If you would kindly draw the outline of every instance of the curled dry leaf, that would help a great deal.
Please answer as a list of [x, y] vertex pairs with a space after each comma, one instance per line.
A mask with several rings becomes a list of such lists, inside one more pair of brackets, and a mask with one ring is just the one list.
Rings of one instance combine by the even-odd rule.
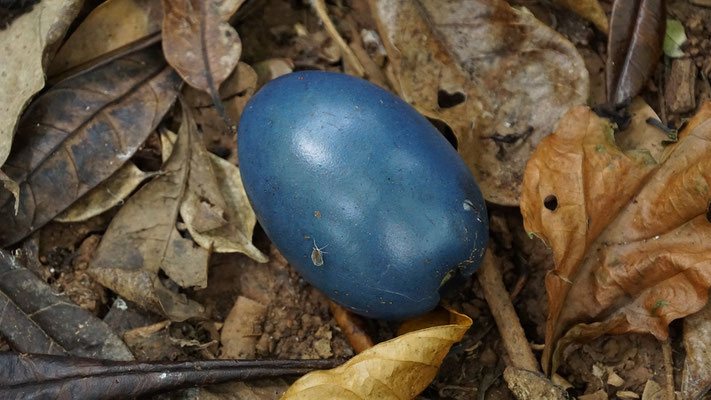
[[110, 176], [128, 160], [156, 127], [175, 99], [181, 82], [178, 76], [166, 65], [157, 48], [153, 47], [128, 55], [57, 85], [35, 100], [24, 114], [20, 123], [22, 134], [18, 136], [4, 168], [8, 176], [20, 184], [20, 205], [18, 214], [14, 213], [14, 203], [8, 193], [0, 189], [0, 247], [13, 244], [51, 220], [75, 201]]
[[48, 75], [54, 76], [125, 45], [160, 31], [162, 18], [162, 6], [160, 0], [109, 0], [96, 7], [82, 22], [61, 47], [49, 66]]
[[501, 0], [457, 0], [444, 3], [431, 0], [370, 0], [398, 82], [400, 95], [426, 116], [444, 121], [452, 128], [458, 141], [458, 149], [480, 185], [487, 200], [503, 205], [518, 205], [524, 165], [540, 139], [551, 132], [561, 116], [572, 106], [584, 103], [588, 96], [589, 77], [583, 61], [572, 44], [529, 14], [516, 10]]
[[[236, 166], [206, 151], [200, 135], [195, 129], [190, 166], [190, 176], [187, 189], [180, 207], [180, 213], [190, 234], [197, 244], [208, 250], [221, 253], [229, 253], [240, 252], [261, 263], [267, 262], [269, 258], [252, 244], [251, 240], [256, 221], [256, 216], [246, 195], [239, 170]], [[164, 156], [173, 152], [174, 133], [167, 131], [160, 136]]]
[[451, 311], [449, 317], [443, 325], [427, 327], [407, 333], [363, 351], [343, 365], [331, 370], [312, 372], [296, 381], [281, 399], [324, 399], [328, 398], [351, 399], [412, 399], [427, 387], [436, 374], [444, 358], [452, 345], [460, 340], [471, 325], [473, 320], [464, 315]]
[[683, 341], [686, 354], [685, 355], [681, 386], [682, 399], [699, 399], [708, 392], [711, 387], [711, 303], [707, 303], [706, 306], [696, 313], [685, 318], [683, 328]]
[[521, 207], [526, 230], [544, 240], [553, 249], [556, 266], [545, 278], [550, 305], [543, 364], [547, 372], [554, 372], [561, 361], [564, 349], [570, 342], [590, 339], [606, 333], [648, 332], [663, 340], [668, 336], [668, 322], [698, 311], [706, 304], [711, 283], [711, 271], [708, 267], [708, 255], [711, 250], [711, 223], [708, 212], [711, 191], [711, 103], [706, 103], [683, 131], [678, 142], [665, 148], [657, 162], [649, 150], [622, 150], [617, 147], [610, 122], [598, 117], [585, 107], [575, 107], [562, 119], [556, 132], [542, 140], [526, 167]]
[[53, 220], [61, 222], [73, 222], [84, 221], [102, 213], [115, 206], [123, 203], [126, 198], [146, 179], [157, 174], [144, 172], [137, 167], [133, 162], [129, 161], [106, 180], [87, 193], [60, 214]]
[[10, 152], [12, 138], [23, 110], [34, 94], [44, 87], [46, 65], [69, 26], [77, 14], [83, 2], [79, 0], [45, 0], [33, 6], [32, 11], [17, 18], [5, 29], [0, 30], [0, 52], [3, 56], [0, 66], [0, 143], [0, 167], [5, 162]]
[[613, 104], [619, 104], [636, 96], [653, 75], [662, 53], [665, 35], [666, 17], [665, 0], [616, 0], [613, 5], [608, 45], [608, 57], [606, 66], [607, 100]]
[[208, 251], [197, 246], [189, 239], [182, 238], [176, 227], [176, 221], [187, 184], [194, 137], [191, 131], [196, 129], [188, 110], [184, 108], [183, 120], [174, 149], [163, 168], [163, 174], [147, 184], [125, 202], [110, 224], [96, 252], [89, 271], [103, 285], [118, 293], [123, 297], [146, 308], [166, 315], [173, 320], [180, 321], [193, 317], [201, 316], [204, 310], [201, 305], [167, 288], [158, 276], [161, 269], [169, 277], [182, 286], [206, 286], [207, 274]]
[[195, 128], [190, 165], [190, 174], [187, 191], [180, 207], [180, 213], [193, 239], [203, 248], [222, 253], [242, 252], [259, 262], [267, 262], [268, 258], [252, 244], [251, 240], [256, 220], [256, 216], [250, 204], [243, 186], [239, 169], [232, 164], [206, 151], [201, 139]]
[[0, 249], [0, 316], [0, 333], [12, 346], [18, 352], [29, 353], [67, 355], [116, 360], [132, 360], [133, 356], [121, 339], [111, 330], [107, 324], [88, 311], [80, 307], [64, 296], [58, 294], [47, 284], [5, 251]]
[[212, 94], [216, 93], [219, 86], [230, 74], [237, 64], [241, 53], [241, 42], [234, 28], [227, 22], [231, 15], [237, 10], [244, 0], [163, 0], [164, 17], [162, 25], [163, 49], [166, 58], [190, 86], [206, 91]]
[[607, 17], [599, 4], [598, 0], [556, 0], [556, 2], [563, 5], [582, 17], [590, 21], [602, 32], [607, 34], [609, 30], [609, 23]]

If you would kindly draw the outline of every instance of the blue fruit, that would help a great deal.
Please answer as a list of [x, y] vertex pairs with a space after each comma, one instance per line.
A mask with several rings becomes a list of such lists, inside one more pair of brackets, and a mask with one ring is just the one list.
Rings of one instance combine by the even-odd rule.
[[387, 91], [366, 81], [343, 74], [314, 71], [290, 73], [268, 83], [249, 101], [239, 123], [238, 156], [244, 185], [261, 225], [283, 255], [304, 278], [336, 302], [359, 314], [375, 318], [402, 319], [425, 313], [439, 304], [441, 286], [472, 274], [481, 263], [488, 237], [487, 214], [482, 194], [467, 167], [455, 150], [431, 123], [405, 102]]

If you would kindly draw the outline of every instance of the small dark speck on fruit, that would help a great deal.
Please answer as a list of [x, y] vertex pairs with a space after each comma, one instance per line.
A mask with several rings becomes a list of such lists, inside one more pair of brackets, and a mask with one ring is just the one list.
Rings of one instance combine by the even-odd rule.
[[428, 259], [425, 259], [424, 262], [428, 264], [432, 261]]
[[314, 213], [314, 217], [318, 218], [319, 220], [321, 217], [321, 212], [319, 210], [315, 210]]

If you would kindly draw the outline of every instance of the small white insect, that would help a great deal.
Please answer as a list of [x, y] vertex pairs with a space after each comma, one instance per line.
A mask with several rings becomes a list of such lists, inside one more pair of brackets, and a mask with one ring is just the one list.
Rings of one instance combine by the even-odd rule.
[[323, 264], [323, 254], [327, 254], [327, 253], [323, 251], [321, 251], [329, 245], [326, 245], [320, 248], [319, 248], [316, 243], [314, 238], [313, 240], [314, 244], [314, 247], [311, 255], [311, 259], [314, 265], [317, 266], [322, 266]]

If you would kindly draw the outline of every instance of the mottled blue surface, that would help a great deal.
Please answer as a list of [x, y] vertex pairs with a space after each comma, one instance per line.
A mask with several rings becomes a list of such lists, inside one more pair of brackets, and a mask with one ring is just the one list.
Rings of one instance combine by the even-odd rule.
[[[291, 73], [270, 82], [249, 101], [240, 119], [238, 145], [239, 164], [245, 188], [262, 226], [280, 251], [305, 279], [340, 304], [357, 313], [375, 318], [402, 319], [428, 312], [438, 304], [440, 287], [448, 274], [468, 276], [479, 266], [488, 238], [488, 221], [483, 197], [467, 167], [446, 139], [421, 115], [398, 97], [366, 81], [342, 74], [314, 71]], [[323, 265], [317, 267], [312, 260], [315, 242], [323, 251]]]

